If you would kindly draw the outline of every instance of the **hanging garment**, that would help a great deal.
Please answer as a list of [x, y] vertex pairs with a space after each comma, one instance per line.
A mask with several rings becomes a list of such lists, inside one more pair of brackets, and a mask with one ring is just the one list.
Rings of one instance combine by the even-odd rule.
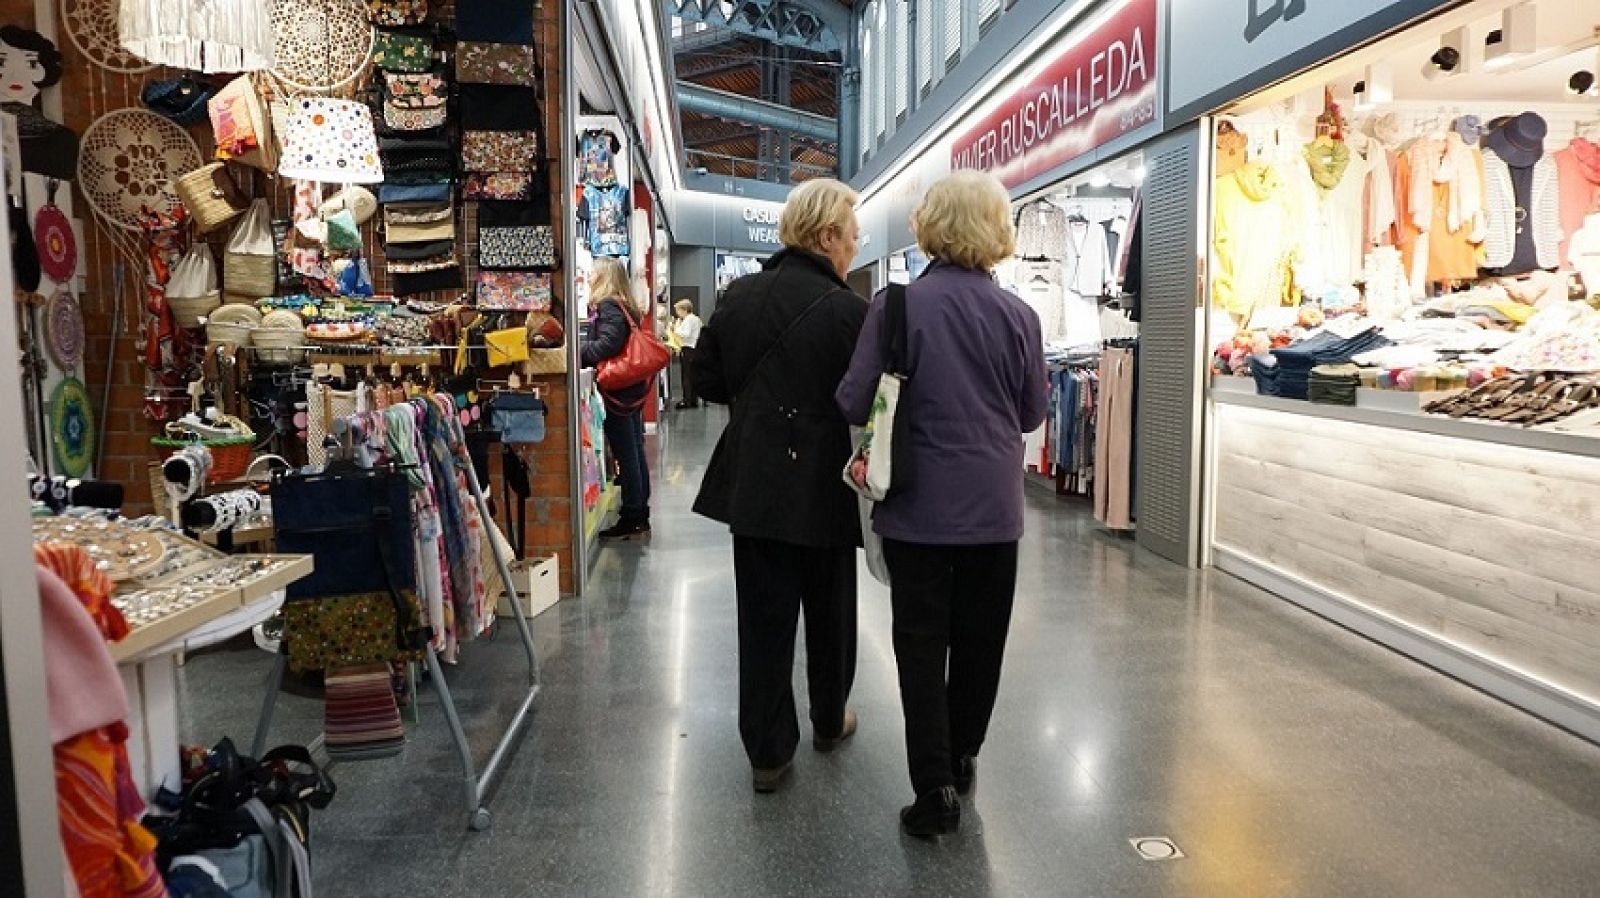
[[[1385, 229], [1393, 222], [1393, 197], [1384, 155], [1372, 140], [1354, 134], [1350, 142], [1334, 144], [1344, 149], [1342, 156], [1330, 156], [1324, 145], [1307, 145], [1307, 176], [1301, 182], [1307, 208], [1311, 210], [1304, 242], [1306, 251], [1295, 269], [1297, 282], [1304, 291], [1318, 296], [1330, 289], [1350, 286], [1359, 279], [1364, 254], [1371, 240], [1370, 230], [1380, 225]], [[1370, 202], [1374, 196], [1379, 198], [1376, 207]]]
[[1484, 200], [1484, 158], [1479, 151], [1467, 146], [1455, 131], [1443, 135], [1419, 139], [1401, 156], [1395, 180], [1399, 225], [1399, 244], [1407, 265], [1414, 297], [1424, 295], [1429, 283], [1476, 279], [1479, 249], [1488, 228]]
[[617, 184], [615, 157], [622, 145], [611, 131], [593, 129], [583, 132], [579, 137], [578, 156], [579, 160], [578, 177], [580, 184], [596, 187], [611, 187]]
[[1573, 235], [1585, 226], [1585, 217], [1600, 211], [1600, 145], [1580, 137], [1574, 139], [1566, 148], [1554, 154], [1557, 170], [1560, 213], [1560, 228], [1564, 236], [1558, 253], [1563, 266], [1577, 268], [1577, 260], [1570, 257], [1569, 248]]
[[1101, 402], [1095, 419], [1094, 510], [1096, 519], [1111, 529], [1125, 530], [1132, 526], [1132, 467], [1133, 407], [1135, 376], [1133, 351], [1124, 349], [1108, 349], [1103, 352], [1100, 367]]
[[1557, 164], [1551, 156], [1542, 156], [1531, 166], [1510, 166], [1493, 149], [1483, 151], [1483, 160], [1489, 216], [1483, 266], [1487, 273], [1502, 276], [1523, 274], [1538, 269], [1556, 269], [1560, 263], [1561, 228]]
[[1111, 278], [1111, 266], [1103, 231], [1082, 218], [1068, 221], [1064, 250], [1063, 265], [1068, 275], [1065, 283], [1067, 288], [1083, 297], [1096, 298], [1107, 294]]
[[1067, 238], [1067, 215], [1065, 210], [1046, 200], [1040, 200], [1024, 207], [1018, 214], [1016, 225], [1017, 231], [1017, 256], [1026, 259], [1060, 259], [1064, 257]]
[[1213, 247], [1216, 264], [1212, 284], [1214, 301], [1237, 319], [1246, 322], [1257, 308], [1281, 306], [1290, 302], [1288, 267], [1299, 251], [1296, 223], [1301, 221], [1293, 193], [1275, 167], [1259, 162], [1252, 162], [1215, 181]]
[[584, 202], [588, 214], [590, 251], [596, 256], [626, 257], [629, 253], [629, 193], [626, 187], [618, 185], [610, 187], [587, 187], [584, 192]]

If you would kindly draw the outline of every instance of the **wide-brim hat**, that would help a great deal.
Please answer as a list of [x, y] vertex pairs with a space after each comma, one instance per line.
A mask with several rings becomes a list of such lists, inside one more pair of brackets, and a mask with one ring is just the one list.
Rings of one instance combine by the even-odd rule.
[[1544, 140], [1548, 133], [1548, 125], [1542, 117], [1532, 112], [1526, 112], [1514, 117], [1484, 138], [1485, 147], [1493, 151], [1504, 161], [1513, 167], [1524, 168], [1534, 165], [1543, 155]]

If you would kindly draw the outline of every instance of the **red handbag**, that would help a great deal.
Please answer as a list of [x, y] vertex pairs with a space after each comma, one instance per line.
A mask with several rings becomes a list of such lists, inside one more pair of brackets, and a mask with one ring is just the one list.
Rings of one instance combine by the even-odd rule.
[[615, 356], [600, 362], [596, 369], [596, 382], [602, 391], [613, 392], [642, 383], [666, 368], [671, 355], [665, 345], [650, 331], [642, 329], [625, 303], [619, 303], [630, 326], [629, 338], [622, 352]]

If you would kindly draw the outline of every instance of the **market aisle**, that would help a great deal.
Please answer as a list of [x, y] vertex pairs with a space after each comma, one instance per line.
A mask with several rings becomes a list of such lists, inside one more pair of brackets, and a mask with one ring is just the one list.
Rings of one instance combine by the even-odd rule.
[[[565, 602], [536, 621], [547, 689], [526, 740], [496, 798], [491, 832], [466, 832], [457, 765], [432, 699], [402, 758], [336, 768], [339, 796], [314, 822], [316, 893], [337, 898], [569, 895], [886, 895], [1549, 896], [1592, 894], [1600, 866], [1600, 750], [1223, 575], [1190, 574], [1096, 530], [1085, 506], [1032, 493], [1014, 630], [996, 720], [961, 834], [936, 845], [900, 837], [894, 813], [908, 797], [885, 592], [863, 587], [857, 698], [862, 731], [844, 751], [820, 757], [803, 740], [791, 784], [777, 796], [754, 796], [736, 732], [735, 614], [726, 533], [687, 511], [723, 415], [679, 412], [659, 441], [654, 539], [605, 552], [590, 599]], [[227, 733], [246, 743], [268, 659], [253, 649], [195, 657], [181, 675], [188, 738], [210, 740]], [[493, 643], [469, 647], [451, 684], [482, 752], [516, 706], [519, 650], [509, 631]], [[286, 696], [275, 741], [310, 740], [320, 727], [318, 704]], [[1129, 837], [1170, 835], [1190, 858], [1160, 865], [1136, 859]]]

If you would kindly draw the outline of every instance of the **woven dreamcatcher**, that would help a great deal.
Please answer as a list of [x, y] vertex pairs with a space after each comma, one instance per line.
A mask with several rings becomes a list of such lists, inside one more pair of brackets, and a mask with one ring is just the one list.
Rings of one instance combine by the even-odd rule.
[[301, 91], [328, 92], [348, 85], [360, 75], [371, 56], [374, 34], [363, 0], [275, 0], [270, 11], [270, 22], [275, 41], [273, 76], [290, 88]]
[[120, 253], [137, 267], [144, 265], [141, 241], [147, 209], [168, 217], [182, 209], [173, 185], [181, 174], [200, 168], [203, 162], [198, 145], [184, 129], [156, 113], [134, 107], [109, 112], [91, 124], [82, 137], [78, 162], [78, 184], [96, 219]]
[[50, 426], [53, 454], [59, 470], [68, 477], [80, 477], [87, 473], [94, 455], [95, 428], [89, 395], [82, 382], [76, 377], [68, 376], [59, 383], [52, 394], [50, 402]]
[[66, 371], [74, 371], [82, 360], [86, 341], [84, 320], [78, 301], [66, 290], [58, 290], [48, 301], [45, 308], [46, 348], [59, 367]]
[[155, 66], [136, 56], [122, 47], [119, 36], [120, 0], [60, 0], [60, 11], [70, 41], [90, 62], [111, 72], [123, 74], [135, 74], [153, 70]]

